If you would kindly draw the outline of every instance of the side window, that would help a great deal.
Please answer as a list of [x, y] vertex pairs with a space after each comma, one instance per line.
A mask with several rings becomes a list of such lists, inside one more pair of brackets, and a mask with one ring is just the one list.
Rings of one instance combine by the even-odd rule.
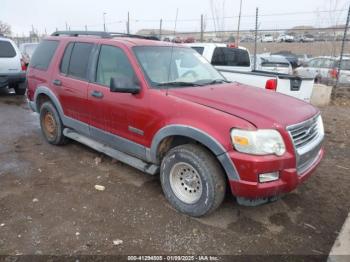
[[89, 43], [87, 43], [75, 42], [71, 53], [69, 66], [68, 69], [68, 75], [82, 79], [87, 79], [87, 73], [88, 63], [91, 51], [93, 47], [93, 44]]
[[314, 59], [310, 61], [309, 64], [310, 67], [318, 68], [320, 64], [321, 60], [320, 62], [320, 59]]
[[[341, 64], [341, 69], [344, 70], [350, 70], [350, 60], [343, 60]], [[336, 63], [339, 64], [339, 61]]]
[[334, 61], [330, 59], [324, 59], [323, 64], [323, 66], [321, 67], [326, 68], [332, 68], [334, 64]]
[[39, 45], [33, 55], [30, 62], [30, 67], [42, 70], [47, 70], [58, 46], [59, 42], [55, 40], [43, 40]]
[[99, 56], [96, 74], [96, 83], [104, 85], [109, 86], [111, 78], [123, 78], [134, 79], [135, 75], [132, 67], [128, 59], [123, 50], [117, 47], [105, 45], [102, 45]]
[[199, 53], [199, 54], [203, 55], [204, 49], [204, 47], [200, 47], [196, 46], [198, 47], [193, 46], [192, 49], [193, 49]]
[[60, 68], [60, 72], [64, 74], [68, 74], [68, 69], [71, 55], [74, 44], [72, 42], [68, 44], [65, 50], [65, 52], [61, 62]]

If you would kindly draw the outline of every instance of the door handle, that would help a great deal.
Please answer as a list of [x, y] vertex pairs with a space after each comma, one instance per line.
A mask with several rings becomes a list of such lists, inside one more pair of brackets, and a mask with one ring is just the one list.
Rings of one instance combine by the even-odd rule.
[[63, 85], [62, 84], [61, 80], [56, 79], [52, 81], [53, 85], [59, 86]]
[[104, 96], [102, 92], [94, 90], [94, 91], [91, 92], [91, 96], [95, 97], [96, 98], [100, 98], [100, 99], [104, 97], [102, 96]]

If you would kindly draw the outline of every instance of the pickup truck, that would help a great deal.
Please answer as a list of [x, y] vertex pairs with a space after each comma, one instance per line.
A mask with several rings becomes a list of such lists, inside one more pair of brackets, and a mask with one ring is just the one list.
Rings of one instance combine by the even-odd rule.
[[189, 43], [191, 44], [184, 44], [194, 49], [213, 65], [217, 70], [229, 80], [234, 82], [238, 82], [246, 85], [258, 87], [278, 92], [300, 99], [307, 102], [310, 102], [312, 92], [314, 83], [314, 79], [310, 77], [302, 77], [286, 74], [274, 73], [265, 71], [253, 70], [252, 69], [249, 52], [246, 48], [241, 47], [235, 48], [230, 47], [225, 44], [209, 43]]
[[51, 145], [63, 145], [72, 139], [151, 175], [160, 175], [160, 183], [166, 198], [176, 210], [197, 217], [213, 212], [223, 202], [226, 192], [230, 191], [241, 205], [254, 205], [269, 202], [294, 189], [311, 175], [323, 157], [324, 130], [320, 110], [300, 100], [273, 92], [229, 82], [205, 59], [192, 49], [177, 44], [151, 40], [141, 36], [102, 32], [76, 31], [56, 32], [41, 42], [33, 55], [27, 75], [28, 86], [27, 95], [29, 107], [40, 115], [39, 120], [43, 136]]

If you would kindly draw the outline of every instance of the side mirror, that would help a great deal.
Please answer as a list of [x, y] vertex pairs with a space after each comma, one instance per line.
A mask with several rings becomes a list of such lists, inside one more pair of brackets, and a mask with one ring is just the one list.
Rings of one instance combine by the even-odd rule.
[[128, 77], [120, 76], [122, 77], [112, 77], [110, 81], [110, 91], [112, 92], [127, 93], [136, 94], [140, 92], [140, 87], [137, 82], [132, 79]]

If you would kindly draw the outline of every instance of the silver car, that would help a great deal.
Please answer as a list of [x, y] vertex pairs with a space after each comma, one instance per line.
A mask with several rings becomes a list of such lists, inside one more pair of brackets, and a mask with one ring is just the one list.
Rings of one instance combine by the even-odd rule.
[[[292, 67], [290, 63], [287, 59], [282, 56], [278, 55], [270, 55], [260, 54], [262, 55], [257, 55], [257, 59], [256, 68], [257, 70], [270, 72], [286, 74], [292, 74]], [[252, 64], [254, 64], [254, 56], [252, 56]]]
[[339, 84], [341, 85], [350, 86], [350, 57], [344, 57], [342, 62], [340, 75], [338, 76], [339, 60], [341, 59], [338, 57], [316, 57], [311, 59], [302, 66], [295, 70], [297, 75], [304, 77], [313, 77], [317, 83], [323, 83], [329, 85], [333, 85], [336, 81], [339, 76]]

